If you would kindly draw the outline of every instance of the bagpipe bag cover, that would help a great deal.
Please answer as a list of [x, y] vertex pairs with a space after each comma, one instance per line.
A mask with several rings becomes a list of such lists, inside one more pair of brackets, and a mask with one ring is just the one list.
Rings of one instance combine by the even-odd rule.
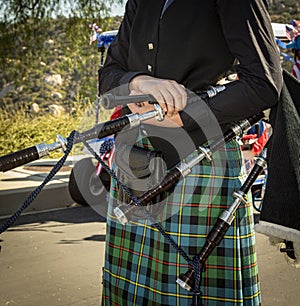
[[279, 102], [270, 112], [270, 121], [272, 128], [272, 141], [268, 151], [268, 176], [265, 194], [259, 223], [256, 226], [256, 230], [261, 233], [287, 240], [296, 241], [300, 242], [300, 200], [299, 193], [300, 179], [299, 175], [300, 171], [299, 153], [300, 143], [300, 120], [299, 116], [300, 110], [300, 82], [293, 77], [289, 72], [283, 70], [284, 85]]

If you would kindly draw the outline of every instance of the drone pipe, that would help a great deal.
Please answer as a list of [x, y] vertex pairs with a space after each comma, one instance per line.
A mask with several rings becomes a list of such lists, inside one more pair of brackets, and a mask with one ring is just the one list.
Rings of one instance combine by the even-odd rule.
[[219, 149], [221, 145], [244, 133], [252, 126], [263, 118], [264, 118], [264, 114], [263, 113], [259, 113], [239, 122], [238, 124], [234, 125], [228, 130], [224, 133], [223, 137], [222, 137], [218, 140], [214, 141], [210, 146], [210, 150], [213, 151]]
[[[216, 223], [212, 229], [209, 233], [207, 237], [204, 245], [201, 249], [198, 255], [200, 266], [202, 267], [212, 252], [215, 248], [221, 242], [230, 226], [235, 218], [234, 214], [242, 202], [246, 203], [246, 195], [257, 178], [262, 172], [266, 165], [266, 144], [265, 148], [257, 159], [254, 166], [251, 171], [246, 180], [239, 190], [239, 191], [233, 193], [233, 197], [235, 197], [235, 200], [231, 206], [221, 214]], [[188, 291], [192, 290], [194, 286], [194, 269], [190, 268], [186, 273], [180, 275], [176, 281], [180, 286]]]
[[[102, 138], [116, 133], [121, 131], [124, 127], [129, 126], [130, 128], [138, 126], [141, 122], [152, 118], [156, 118], [159, 121], [163, 120], [164, 115], [162, 110], [158, 104], [154, 104], [154, 110], [139, 115], [137, 114], [131, 114], [112, 120], [96, 125], [92, 128], [74, 137], [74, 144], [79, 143], [83, 140], [82, 139], [86, 141], [95, 138]], [[60, 137], [59, 141], [52, 144], [47, 145], [46, 143], [42, 143], [23, 150], [8, 154], [0, 157], [0, 171], [4, 172], [46, 156], [52, 151], [66, 147], [67, 140], [59, 136]]]
[[80, 133], [80, 138], [79, 136], [75, 137], [74, 143], [80, 143], [81, 139], [88, 140], [96, 138], [100, 139], [107, 136], [112, 135], [120, 131], [127, 126], [130, 125], [130, 116], [122, 116], [122, 117], [103, 123], [95, 125], [94, 127], [84, 132]]
[[45, 145], [47, 144], [44, 143], [24, 149], [17, 152], [11, 153], [4, 156], [0, 157], [0, 170], [4, 172], [10, 170], [19, 166], [38, 159], [40, 158], [39, 151], [38, 147], [43, 146], [47, 146]]
[[[66, 144], [66, 140], [62, 138], [63, 141], [58, 142], [48, 145], [45, 143], [41, 143], [31, 147], [12, 153], [5, 155], [0, 157], [0, 171], [4, 172], [15, 168], [28, 163], [39, 159], [46, 156], [51, 152], [63, 148]], [[129, 116], [125, 116], [120, 118], [100, 124], [95, 126], [91, 129], [86, 131], [81, 134], [82, 139], [77, 135], [74, 140], [74, 144], [81, 142], [80, 138], [81, 139], [89, 140], [95, 138], [102, 138], [120, 131], [126, 126], [130, 124]]]
[[197, 164], [206, 157], [209, 158], [212, 153], [222, 147], [225, 139], [225, 143], [236, 137], [246, 132], [252, 125], [260, 120], [264, 117], [264, 113], [260, 113], [249, 118], [241, 121], [237, 124], [233, 125], [228, 131], [224, 133], [224, 138], [217, 140], [211, 144], [210, 148], [202, 148], [202, 152], [194, 159], [189, 164], [181, 163], [167, 174], [160, 183], [155, 187], [144, 193], [139, 199], [140, 205], [132, 201], [128, 204], [122, 204], [115, 208], [114, 212], [119, 221], [124, 225], [128, 222], [130, 217], [136, 210], [140, 206], [144, 206], [152, 200], [161, 193], [169, 191], [181, 178], [186, 176], [190, 172], [190, 168]]

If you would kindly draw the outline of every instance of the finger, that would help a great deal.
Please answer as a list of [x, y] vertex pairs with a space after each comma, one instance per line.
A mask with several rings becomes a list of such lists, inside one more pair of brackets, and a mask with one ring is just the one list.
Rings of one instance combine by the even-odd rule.
[[164, 100], [165, 106], [166, 104], [167, 112], [167, 116], [173, 116], [175, 112], [175, 101], [173, 96], [171, 92], [170, 92], [168, 87], [164, 87], [160, 92], [160, 93]]
[[169, 80], [164, 80], [161, 84], [160, 88], [160, 93], [163, 97], [165, 102], [167, 105], [168, 111], [167, 109], [168, 116], [172, 116], [176, 114], [186, 106], [187, 102], [187, 95], [186, 90], [184, 86], [179, 84], [175, 81]]
[[179, 111], [183, 110], [187, 103], [187, 94], [185, 88], [175, 82], [169, 86], [165, 88], [162, 94], [164, 97], [167, 104], [168, 109], [167, 114], [168, 116], [172, 116], [177, 115]]
[[156, 100], [159, 104], [163, 110], [164, 114], [167, 114], [168, 110], [168, 106], [162, 93], [158, 90], [156, 90], [152, 95]]
[[172, 85], [174, 85], [169, 89], [171, 94], [173, 97], [175, 104], [175, 109], [178, 111], [183, 110], [187, 103], [187, 95], [186, 88], [182, 85], [174, 81], [172, 81]]

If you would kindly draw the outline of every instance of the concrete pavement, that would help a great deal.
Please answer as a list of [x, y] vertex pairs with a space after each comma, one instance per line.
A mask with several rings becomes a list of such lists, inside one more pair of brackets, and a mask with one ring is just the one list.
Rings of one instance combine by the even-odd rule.
[[71, 305], [79, 306], [86, 305], [100, 305], [100, 299], [101, 267], [103, 263], [105, 232], [105, 224], [101, 218], [88, 207], [75, 207], [68, 209], [60, 209], [49, 212], [29, 214], [21, 217], [16, 225], [0, 236], [0, 244], [2, 248], [0, 255], [0, 305], [40, 306]]
[[[13, 214], [24, 202], [31, 192], [41, 184], [49, 173], [58, 160], [54, 159], [41, 159], [6, 172], [0, 172], [0, 216], [5, 216]], [[73, 203], [68, 190], [68, 184], [70, 172], [75, 162], [83, 156], [79, 156], [77, 157], [69, 157], [62, 168], [44, 188], [35, 200], [24, 212], [43, 211], [49, 209], [67, 207]]]

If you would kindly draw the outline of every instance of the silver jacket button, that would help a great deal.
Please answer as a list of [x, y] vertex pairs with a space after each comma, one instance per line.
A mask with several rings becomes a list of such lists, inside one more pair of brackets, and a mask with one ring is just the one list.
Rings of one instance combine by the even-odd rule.
[[148, 48], [149, 50], [153, 50], [154, 48], [154, 47], [153, 43], [148, 43]]

